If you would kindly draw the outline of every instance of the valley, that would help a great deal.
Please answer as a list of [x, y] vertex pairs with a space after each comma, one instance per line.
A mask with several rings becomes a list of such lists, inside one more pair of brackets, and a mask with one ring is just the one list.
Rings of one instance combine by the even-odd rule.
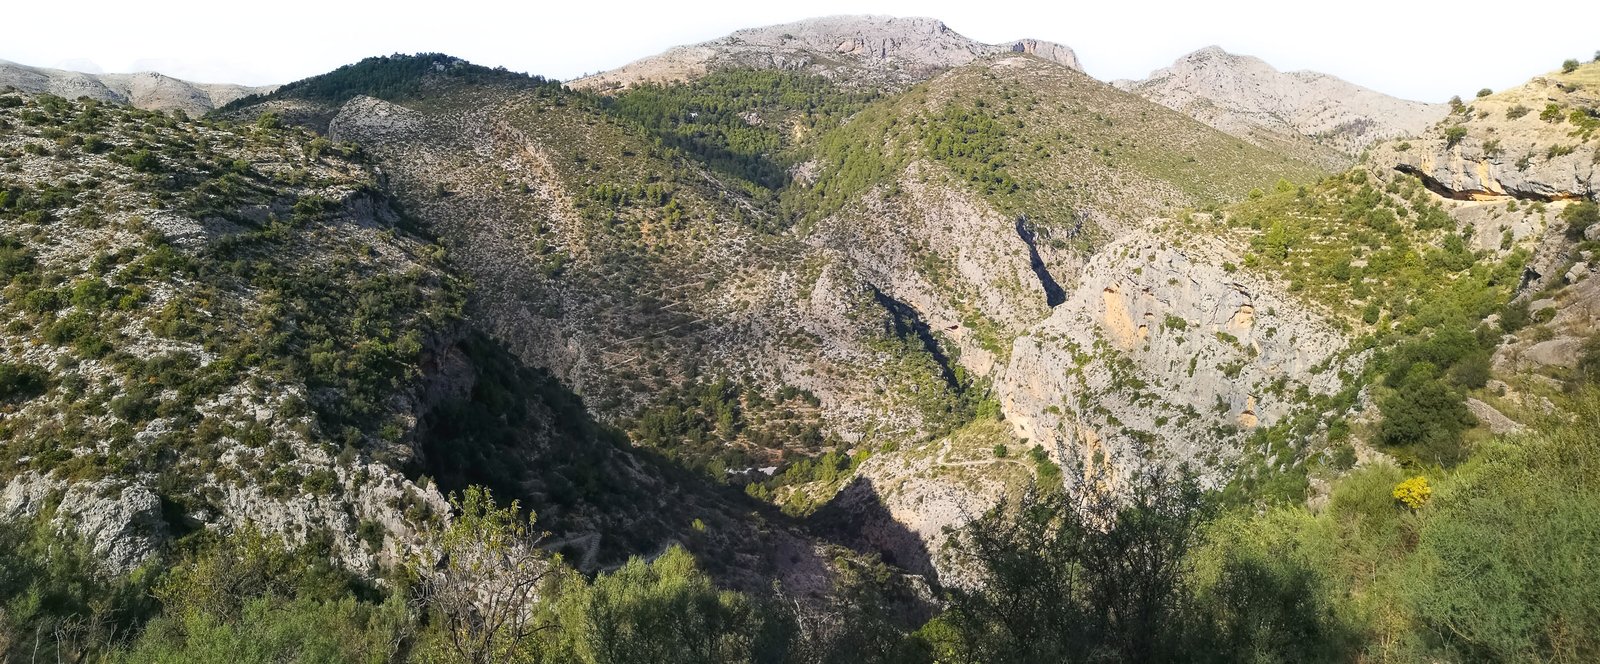
[[1032, 39], [985, 45], [928, 18], [832, 17], [746, 30], [565, 83], [431, 53], [375, 57], [280, 87], [203, 86], [152, 75], [83, 75], [0, 62], [0, 545], [0, 650], [7, 662], [36, 647], [103, 661], [201, 661], [206, 648], [309, 661], [1583, 661], [1599, 653], [1593, 609], [1600, 347], [1594, 253], [1600, 249], [1600, 62], [1571, 61], [1518, 87], [1436, 105], [1397, 99], [1320, 73], [1290, 72], [1211, 46], [1137, 81], [1099, 82], [1068, 47]]

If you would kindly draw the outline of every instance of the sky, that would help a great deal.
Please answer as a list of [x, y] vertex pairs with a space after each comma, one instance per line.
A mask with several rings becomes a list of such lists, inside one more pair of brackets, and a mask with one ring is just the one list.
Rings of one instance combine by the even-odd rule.
[[1090, 74], [1101, 79], [1142, 78], [1184, 54], [1212, 44], [1263, 59], [1282, 70], [1318, 70], [1394, 96], [1432, 102], [1515, 85], [1557, 67], [1566, 58], [1590, 59], [1600, 47], [1600, 0], [1455, 1], [1337, 0], [1319, 3], [1252, 0], [1042, 1], [842, 0], [772, 3], [744, 0], [671, 1], [667, 0], [479, 0], [356, 2], [337, 0], [272, 0], [267, 2], [67, 0], [60, 2], [16, 2], [4, 10], [6, 27], [0, 34], [0, 58], [31, 65], [104, 72], [153, 70], [194, 81], [270, 84], [305, 78], [372, 55], [431, 51], [451, 54], [480, 64], [565, 79], [616, 67], [675, 45], [714, 39], [736, 29], [836, 14], [877, 14], [936, 17], [958, 32], [987, 43], [1032, 37], [1072, 46]]

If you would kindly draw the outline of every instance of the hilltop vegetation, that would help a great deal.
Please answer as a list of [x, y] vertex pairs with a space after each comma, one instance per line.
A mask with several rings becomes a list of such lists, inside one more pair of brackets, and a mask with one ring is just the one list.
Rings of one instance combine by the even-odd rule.
[[790, 183], [790, 170], [801, 157], [811, 138], [832, 128], [877, 96], [871, 93], [844, 89], [822, 77], [775, 71], [735, 70], [714, 73], [684, 85], [639, 85], [617, 96], [603, 98], [609, 111], [644, 128], [664, 146], [680, 150], [719, 173], [745, 186], [747, 192], [759, 201], [770, 199]]
[[254, 94], [237, 99], [218, 109], [219, 113], [225, 114], [273, 100], [294, 99], [334, 106], [340, 105], [359, 95], [394, 101], [415, 99], [425, 92], [427, 79], [435, 77], [466, 85], [492, 84], [531, 87], [560, 85], [542, 77], [513, 73], [501, 68], [491, 68], [475, 65], [461, 59], [439, 53], [420, 53], [412, 55], [399, 54], [366, 58], [356, 63], [342, 66], [330, 72], [283, 85], [266, 94]]

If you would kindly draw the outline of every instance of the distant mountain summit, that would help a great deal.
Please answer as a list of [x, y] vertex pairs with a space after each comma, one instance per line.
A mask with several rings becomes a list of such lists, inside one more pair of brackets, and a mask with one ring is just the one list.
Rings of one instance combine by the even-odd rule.
[[1348, 82], [1333, 76], [1309, 71], [1281, 72], [1258, 58], [1229, 53], [1213, 45], [1182, 57], [1169, 67], [1157, 70], [1142, 81], [1118, 80], [1113, 84], [1259, 145], [1291, 148], [1303, 155], [1325, 162], [1344, 160], [1377, 141], [1419, 133], [1448, 114], [1448, 106], [1398, 99]]
[[71, 99], [87, 96], [96, 100], [130, 105], [145, 110], [181, 110], [191, 115], [200, 115], [241, 97], [271, 91], [275, 86], [252, 87], [230, 84], [193, 83], [154, 72], [115, 74], [94, 74], [30, 66], [0, 60], [0, 89], [9, 86], [28, 93], [48, 93]]
[[642, 83], [691, 80], [718, 69], [743, 68], [804, 70], [836, 78], [853, 78], [880, 84], [902, 84], [922, 80], [938, 73], [988, 55], [1011, 52], [1032, 54], [1082, 71], [1076, 55], [1068, 46], [1028, 38], [999, 44], [985, 44], [963, 36], [936, 19], [919, 17], [857, 16], [832, 16], [737, 31], [725, 37], [695, 45], [681, 46], [610, 71], [572, 81], [574, 87], [596, 90], [625, 88]]

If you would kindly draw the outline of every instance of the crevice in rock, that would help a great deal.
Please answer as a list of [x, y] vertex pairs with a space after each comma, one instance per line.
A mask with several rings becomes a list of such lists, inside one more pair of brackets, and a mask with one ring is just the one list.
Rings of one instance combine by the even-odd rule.
[[1538, 283], [1544, 276], [1532, 267], [1525, 267], [1518, 286], [1515, 292], [1520, 294], [1527, 290], [1529, 286]]
[[872, 290], [875, 301], [890, 314], [889, 332], [902, 339], [914, 336], [938, 366], [942, 378], [952, 390], [960, 390], [960, 385], [949, 359], [934, 336], [931, 329], [914, 308], [888, 295], [874, 285]]
[[1064, 290], [1053, 277], [1050, 273], [1037, 249], [1036, 242], [1036, 234], [1029, 223], [1026, 216], [1019, 216], [1015, 223], [1015, 229], [1019, 237], [1028, 246], [1031, 268], [1039, 280], [1046, 296], [1047, 305], [1053, 308], [1065, 302], [1066, 295]]

